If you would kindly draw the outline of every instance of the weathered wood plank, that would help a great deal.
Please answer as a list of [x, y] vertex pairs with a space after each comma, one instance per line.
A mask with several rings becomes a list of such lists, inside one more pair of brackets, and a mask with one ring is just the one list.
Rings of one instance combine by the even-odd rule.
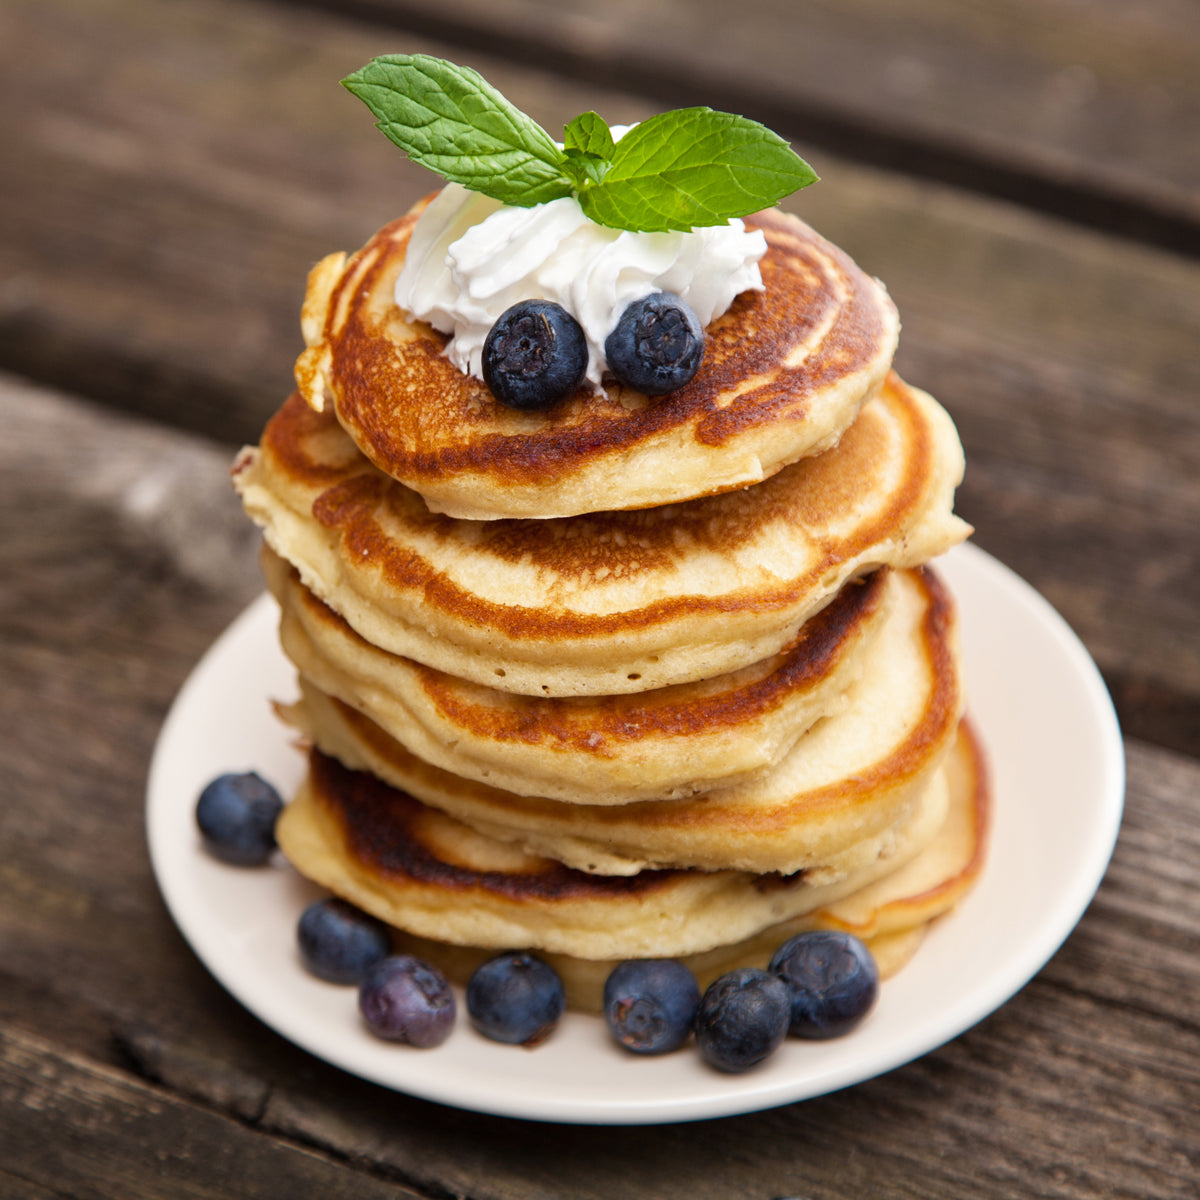
[[[0, 744], [6, 801], [0, 808], [0, 939], [3, 943], [0, 1014], [43, 1011], [82, 1051], [102, 1055], [114, 1022], [137, 1013], [143, 1001], [148, 947], [171, 935], [171, 925], [154, 892], [140, 826], [146, 765], [169, 700], [207, 644], [261, 586], [256, 566], [257, 542], [227, 484], [230, 450], [4, 381], [0, 386], [6, 433], [0, 453], [6, 493], [0, 509], [0, 679], [0, 719], [7, 733]], [[29, 963], [45, 953], [60, 954], [64, 974], [52, 981]], [[89, 929], [86, 947], [58, 945], [64, 929]], [[81, 982], [104, 1003], [103, 1020], [83, 998]]]
[[[9, 782], [0, 816], [0, 1023], [21, 1046], [48, 1041], [0, 1090], [0, 1131], [17, 1108], [16, 1138], [41, 1132], [51, 1144], [81, 1122], [84, 1154], [111, 1129], [139, 1131], [141, 1100], [167, 1106], [185, 1146], [262, 1136], [282, 1156], [298, 1143], [428, 1194], [509, 1200], [723, 1199], [728, 1196], [885, 1197], [1187, 1197], [1194, 1182], [1200, 1058], [1193, 997], [1200, 991], [1200, 895], [1193, 884], [1200, 841], [1200, 763], [1131, 742], [1127, 820], [1109, 875], [1080, 927], [1035, 981], [982, 1025], [921, 1061], [844, 1093], [772, 1112], [701, 1124], [637, 1130], [555, 1129], [456, 1112], [352, 1080], [282, 1041], [223, 993], [172, 927], [157, 894], [144, 847], [142, 805], [145, 765], [158, 721], [194, 658], [258, 585], [252, 538], [227, 486], [229, 449], [0, 378], [0, 475], [19, 502], [0, 506], [5, 585], [0, 602], [1, 771]], [[97, 1152], [113, 1194], [188, 1195], [165, 1185], [129, 1191], [105, 1139]], [[0, 1142], [0, 1162], [39, 1189], [54, 1183], [30, 1148], [8, 1159]], [[50, 1111], [25, 1111], [21, 1098], [47, 1070]]]
[[0, 1193], [8, 1200], [62, 1200], [62, 1193], [45, 1188], [35, 1182], [15, 1176], [4, 1167], [0, 1165]]
[[248, 1130], [228, 1117], [190, 1105], [126, 1075], [67, 1052], [42, 1039], [0, 1027], [0, 1178], [6, 1196], [68, 1196], [138, 1200], [170, 1196], [185, 1200], [292, 1196], [355, 1199], [416, 1197], [416, 1193], [304, 1148]]
[[[387, 146], [358, 102], [335, 85], [344, 72], [395, 41], [394, 36], [297, 9], [282, 23], [276, 9], [193, 0], [166, 19], [151, 0], [14, 0], [0, 14], [0, 45], [10, 61], [0, 76], [0, 140], [12, 183], [0, 192], [0, 363], [99, 398], [232, 440], [251, 439], [290, 385], [300, 295], [307, 266], [330, 248], [351, 247], [429, 186], [432, 178]], [[1139, 734], [1185, 749], [1195, 744], [1200, 698], [1200, 561], [1193, 532], [1200, 520], [1200, 359], [1193, 353], [1200, 324], [1200, 265], [941, 188], [824, 158], [822, 181], [791, 204], [888, 282], [905, 319], [899, 366], [948, 405], [962, 430], [970, 465], [959, 508], [978, 528], [978, 541], [1035, 582], [1079, 630], [1114, 686], [1123, 717]], [[479, 59], [497, 84], [548, 126], [596, 102], [615, 121], [645, 114], [645, 101], [574, 88], [553, 77]], [[90, 80], [86, 109], [72, 101], [79, 78]]]
[[1109, 1], [1082, 6], [1067, 0], [1012, 0], [1003, 4], [962, 5], [948, 0], [919, 0], [899, 5], [883, 0], [796, 4], [781, 0], [753, 0], [733, 6], [721, 0], [612, 0], [454, 0], [432, 7], [417, 0], [353, 0], [348, 10], [408, 30], [651, 97], [665, 104], [704, 103], [754, 115], [793, 138], [858, 159], [980, 190], [1200, 253], [1200, 145], [1193, 134], [1200, 120], [1200, 15], [1194, 7], [1163, 0], [1131, 5]]
[[[436, 185], [437, 177], [409, 163], [383, 141], [360, 104], [337, 81], [393, 36], [313, 14], [219, 0], [192, 0], [166, 14], [156, 0], [16, 0], [0, 9], [0, 276], [0, 366], [234, 441], [251, 439], [292, 386], [292, 362], [301, 347], [297, 310], [309, 266], [333, 248], [357, 246], [377, 227]], [[549, 120], [563, 99], [562, 84], [497, 66], [495, 79], [540, 118]], [[587, 104], [580, 90], [567, 103]]]

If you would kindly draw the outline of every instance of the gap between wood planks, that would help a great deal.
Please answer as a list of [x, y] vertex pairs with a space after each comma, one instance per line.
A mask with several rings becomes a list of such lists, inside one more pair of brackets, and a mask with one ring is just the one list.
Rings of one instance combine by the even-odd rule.
[[802, 101], [780, 97], [772, 91], [690, 70], [688, 65], [623, 50], [620, 56], [594, 56], [555, 37], [552, 24], [530, 23], [511, 33], [498, 22], [484, 23], [473, 9], [468, 20], [433, 6], [401, 0], [288, 0], [291, 4], [377, 24], [495, 56], [570, 80], [630, 92], [664, 105], [681, 106], [700, 103], [748, 116], [789, 137], [857, 162], [1005, 201], [1099, 231], [1190, 257], [1200, 257], [1200, 222], [1154, 192], [1091, 184], [1030, 155], [1018, 160], [948, 137], [900, 128], [810, 97]]

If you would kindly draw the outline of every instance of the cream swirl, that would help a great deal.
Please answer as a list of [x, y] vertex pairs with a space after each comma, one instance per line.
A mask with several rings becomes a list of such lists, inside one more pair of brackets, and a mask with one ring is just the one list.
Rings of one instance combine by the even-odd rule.
[[501, 313], [522, 300], [543, 299], [560, 304], [580, 322], [589, 346], [588, 379], [597, 387], [607, 365], [603, 345], [628, 303], [657, 291], [674, 292], [690, 305], [704, 327], [727, 310], [740, 291], [763, 288], [758, 263], [767, 248], [762, 232], [747, 232], [741, 219], [685, 232], [629, 232], [601, 226], [587, 218], [573, 196], [525, 209], [509, 206], [450, 182], [421, 214], [412, 233], [404, 266], [395, 284], [395, 301], [406, 313], [451, 336], [446, 353], [459, 369], [482, 379], [482, 347], [489, 331]]

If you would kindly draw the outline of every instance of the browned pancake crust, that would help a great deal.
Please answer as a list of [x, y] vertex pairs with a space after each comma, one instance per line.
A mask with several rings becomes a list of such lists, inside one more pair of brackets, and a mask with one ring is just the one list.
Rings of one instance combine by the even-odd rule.
[[[992, 821], [993, 801], [985, 752], [972, 723], [965, 717], [960, 724], [951, 768], [955, 773], [951, 789], [969, 789], [969, 834], [973, 851], [968, 861], [959, 871], [922, 893], [888, 901], [882, 911], [875, 911], [870, 928], [856, 928], [837, 916], [837, 907], [817, 910], [766, 929], [745, 941], [681, 958], [696, 975], [702, 989], [726, 971], [748, 966], [764, 969], [777, 948], [791, 936], [809, 929], [847, 929], [862, 937], [879, 962], [882, 978], [889, 978], [902, 968], [916, 949], [928, 923], [947, 913], [976, 883], [986, 859]], [[594, 1012], [602, 1011], [603, 985], [618, 960], [590, 960], [542, 952], [563, 978], [570, 1008]], [[452, 980], [465, 986], [472, 972], [496, 951], [492, 948], [454, 946], [395, 930], [398, 948], [438, 964]], [[888, 945], [888, 938], [899, 939], [899, 946]]]
[[[391, 298], [416, 217], [415, 211], [384, 227], [347, 263], [333, 291], [323, 332], [329, 381], [339, 419], [363, 451], [382, 470], [421, 491], [459, 473], [486, 477], [500, 493], [515, 485], [546, 485], [568, 478], [599, 458], [622, 462], [640, 447], [679, 432], [681, 441], [720, 449], [757, 430], [785, 429], [806, 421], [814, 396], [859, 371], [877, 371], [880, 353], [889, 356], [894, 337], [894, 309], [884, 293], [843, 253], [789, 215], [773, 209], [746, 218], [747, 228], [763, 230], [769, 249], [760, 265], [765, 291], [745, 292], [708, 328], [706, 354], [701, 369], [689, 384], [653, 402], [614, 381], [598, 394], [587, 384], [546, 413], [521, 413], [499, 404], [481, 381], [461, 373], [443, 353], [448, 338], [421, 322], [407, 323]], [[828, 323], [814, 352], [788, 367], [788, 356]], [[320, 387], [310, 363], [302, 357], [297, 377], [306, 392]], [[768, 466], [771, 471], [798, 456], [794, 453]]]
[[[628, 745], [653, 737], [694, 737], [717, 729], [744, 726], [779, 708], [792, 695], [815, 686], [833, 670], [845, 649], [879, 613], [887, 583], [888, 569], [884, 568], [843, 587], [834, 600], [806, 624], [788, 647], [767, 661], [703, 684], [680, 685], [625, 695], [551, 699], [504, 693], [502, 704], [491, 691], [435, 669], [409, 661], [417, 685], [448, 722], [494, 742], [519, 741], [528, 744], [545, 744], [598, 757], [617, 757]], [[362, 641], [344, 620], [306, 588], [298, 592], [311, 620], [335, 626], [342, 637]], [[277, 588], [276, 571], [285, 571], [293, 588], [302, 588], [296, 572], [277, 559], [266, 559], [267, 577]]]
[[853, 488], [868, 484], [842, 470], [848, 457], [865, 462], [879, 459], [873, 444], [883, 436], [867, 410], [844, 435], [835, 454], [802, 460], [753, 488], [660, 509], [595, 514], [541, 521], [505, 520], [478, 523], [478, 544], [482, 553], [514, 562], [533, 562], [549, 582], [538, 607], [493, 602], [461, 588], [424, 558], [388, 536], [376, 515], [390, 508], [398, 520], [438, 539], [454, 542], [460, 537], [459, 520], [428, 511], [419, 495], [351, 453], [331, 462], [323, 451], [340, 440], [334, 415], [315, 412], [295, 393], [267, 424], [259, 446], [302, 493], [318, 491], [310, 509], [316, 522], [340, 536], [342, 557], [356, 564], [370, 563], [394, 594], [418, 597], [423, 608], [444, 610], [458, 623], [495, 630], [517, 642], [617, 637], [691, 616], [784, 613], [812, 591], [816, 580], [888, 538], [918, 506], [932, 475], [935, 450], [927, 427], [905, 384], [893, 373], [879, 399], [899, 420], [909, 453], [903, 481], [882, 507], [850, 537], [830, 538], [829, 549], [805, 573], [712, 596], [682, 595], [663, 598], [636, 609], [613, 612], [577, 612], [552, 603], [554, 582], [588, 580], [602, 567], [612, 576], [643, 574], [678, 561], [685, 546], [731, 558], [763, 525], [795, 512], [801, 500], [812, 525], [837, 517], [854, 499]]
[[680, 872], [672, 870], [644, 871], [634, 876], [605, 876], [586, 873], [546, 858], [529, 858], [524, 869], [499, 871], [477, 870], [444, 860], [425, 843], [420, 825], [427, 808], [405, 792], [390, 787], [367, 772], [350, 770], [314, 748], [309, 755], [310, 781], [319, 802], [333, 815], [344, 836], [347, 852], [364, 867], [391, 881], [404, 879], [437, 887], [449, 893], [474, 892], [518, 900], [556, 901], [653, 894]]
[[[737, 866], [761, 871], [767, 863], [784, 869], [821, 860], [812, 853], [825, 814], [838, 813], [861, 838], [880, 833], [899, 814], [897, 806], [929, 777], [955, 739], [963, 704], [957, 657], [953, 598], [935, 574], [927, 569], [914, 573], [929, 600], [922, 625], [922, 651], [932, 683], [927, 702], [900, 745], [870, 767], [836, 783], [767, 805], [741, 800], [737, 787], [684, 799], [638, 801], [618, 806], [588, 805], [583, 819], [578, 805], [550, 799], [521, 796], [457, 777], [416, 757], [364, 715], [334, 699], [329, 701], [361, 750], [334, 748], [331, 753], [367, 754], [380, 774], [412, 791], [433, 806], [441, 802], [462, 821], [506, 831], [519, 840], [525, 832], [585, 837], [612, 853], [674, 866], [702, 863], [710, 867]], [[714, 861], [713, 840], [720, 846], [720, 861]], [[840, 842], [827, 848], [833, 854], [846, 847]]]
[[984, 745], [973, 722], [966, 715], [959, 721], [955, 752], [949, 760], [951, 790], [970, 787], [971, 799], [968, 817], [969, 840], [972, 848], [970, 856], [955, 874], [948, 876], [922, 892], [889, 902], [886, 919], [866, 929], [857, 929], [849, 922], [838, 918], [835, 910], [817, 910], [813, 917], [825, 927], [841, 928], [865, 937], [900, 929], [916, 921], [926, 921], [954, 906], [976, 882], [986, 862], [993, 823], [993, 801], [990, 770]]
[[[436, 889], [450, 908], [460, 899], [465, 902], [495, 901], [551, 911], [558, 904], [652, 901], [660, 891], [670, 895], [677, 880], [717, 878], [703, 873], [668, 870], [646, 871], [634, 876], [589, 875], [544, 858], [524, 857], [518, 866], [484, 870], [456, 863], [438, 850], [436, 832], [430, 838], [422, 827], [430, 812], [409, 795], [385, 785], [369, 773], [349, 770], [315, 749], [309, 753], [309, 786], [312, 797], [331, 819], [345, 850], [377, 888], [397, 888], [400, 895], [410, 886]], [[984, 862], [990, 818], [990, 792], [980, 744], [969, 726], [959, 726], [954, 791], [967, 797], [969, 807], [963, 832], [970, 857], [949, 875], [918, 894], [887, 900], [883, 912], [873, 908], [867, 915], [870, 926], [859, 930], [865, 936], [900, 930], [924, 922], [952, 906], [973, 883]], [[837, 902], [797, 919], [803, 928], [853, 928]], [[799, 888], [805, 881], [804, 871], [785, 876], [743, 877], [757, 891]]]

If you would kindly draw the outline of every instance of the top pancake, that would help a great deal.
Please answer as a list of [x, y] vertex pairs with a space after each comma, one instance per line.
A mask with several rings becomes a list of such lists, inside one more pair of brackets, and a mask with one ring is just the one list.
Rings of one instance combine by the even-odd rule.
[[677, 505], [542, 521], [467, 521], [431, 514], [415, 493], [370, 466], [330, 413], [316, 414], [294, 396], [267, 426], [260, 446], [245, 452], [234, 468], [234, 485], [274, 551], [298, 568], [305, 585], [375, 646], [476, 683], [529, 696], [610, 695], [644, 691], [733, 671], [778, 653], [847, 581], [880, 565], [917, 566], [962, 540], [970, 528], [952, 514], [953, 496], [963, 470], [962, 450], [951, 419], [934, 400], [893, 376], [832, 450], [789, 466], [758, 486]]
[[420, 493], [433, 511], [475, 519], [560, 517], [596, 511], [650, 507], [745, 487], [834, 444], [887, 375], [898, 338], [898, 314], [882, 286], [796, 217], [772, 209], [746, 218], [747, 228], [763, 230], [769, 248], [760, 265], [765, 290], [745, 292], [708, 328], [705, 361], [689, 385], [653, 400], [613, 381], [598, 393], [588, 383], [545, 413], [522, 413], [499, 404], [482, 381], [461, 373], [443, 353], [447, 338], [423, 322], [409, 321], [394, 301], [394, 286], [421, 206], [378, 232], [358, 254], [331, 254], [311, 272], [301, 323], [308, 347], [295, 365], [299, 391], [318, 412], [330, 405], [353, 440], [379, 469]]

